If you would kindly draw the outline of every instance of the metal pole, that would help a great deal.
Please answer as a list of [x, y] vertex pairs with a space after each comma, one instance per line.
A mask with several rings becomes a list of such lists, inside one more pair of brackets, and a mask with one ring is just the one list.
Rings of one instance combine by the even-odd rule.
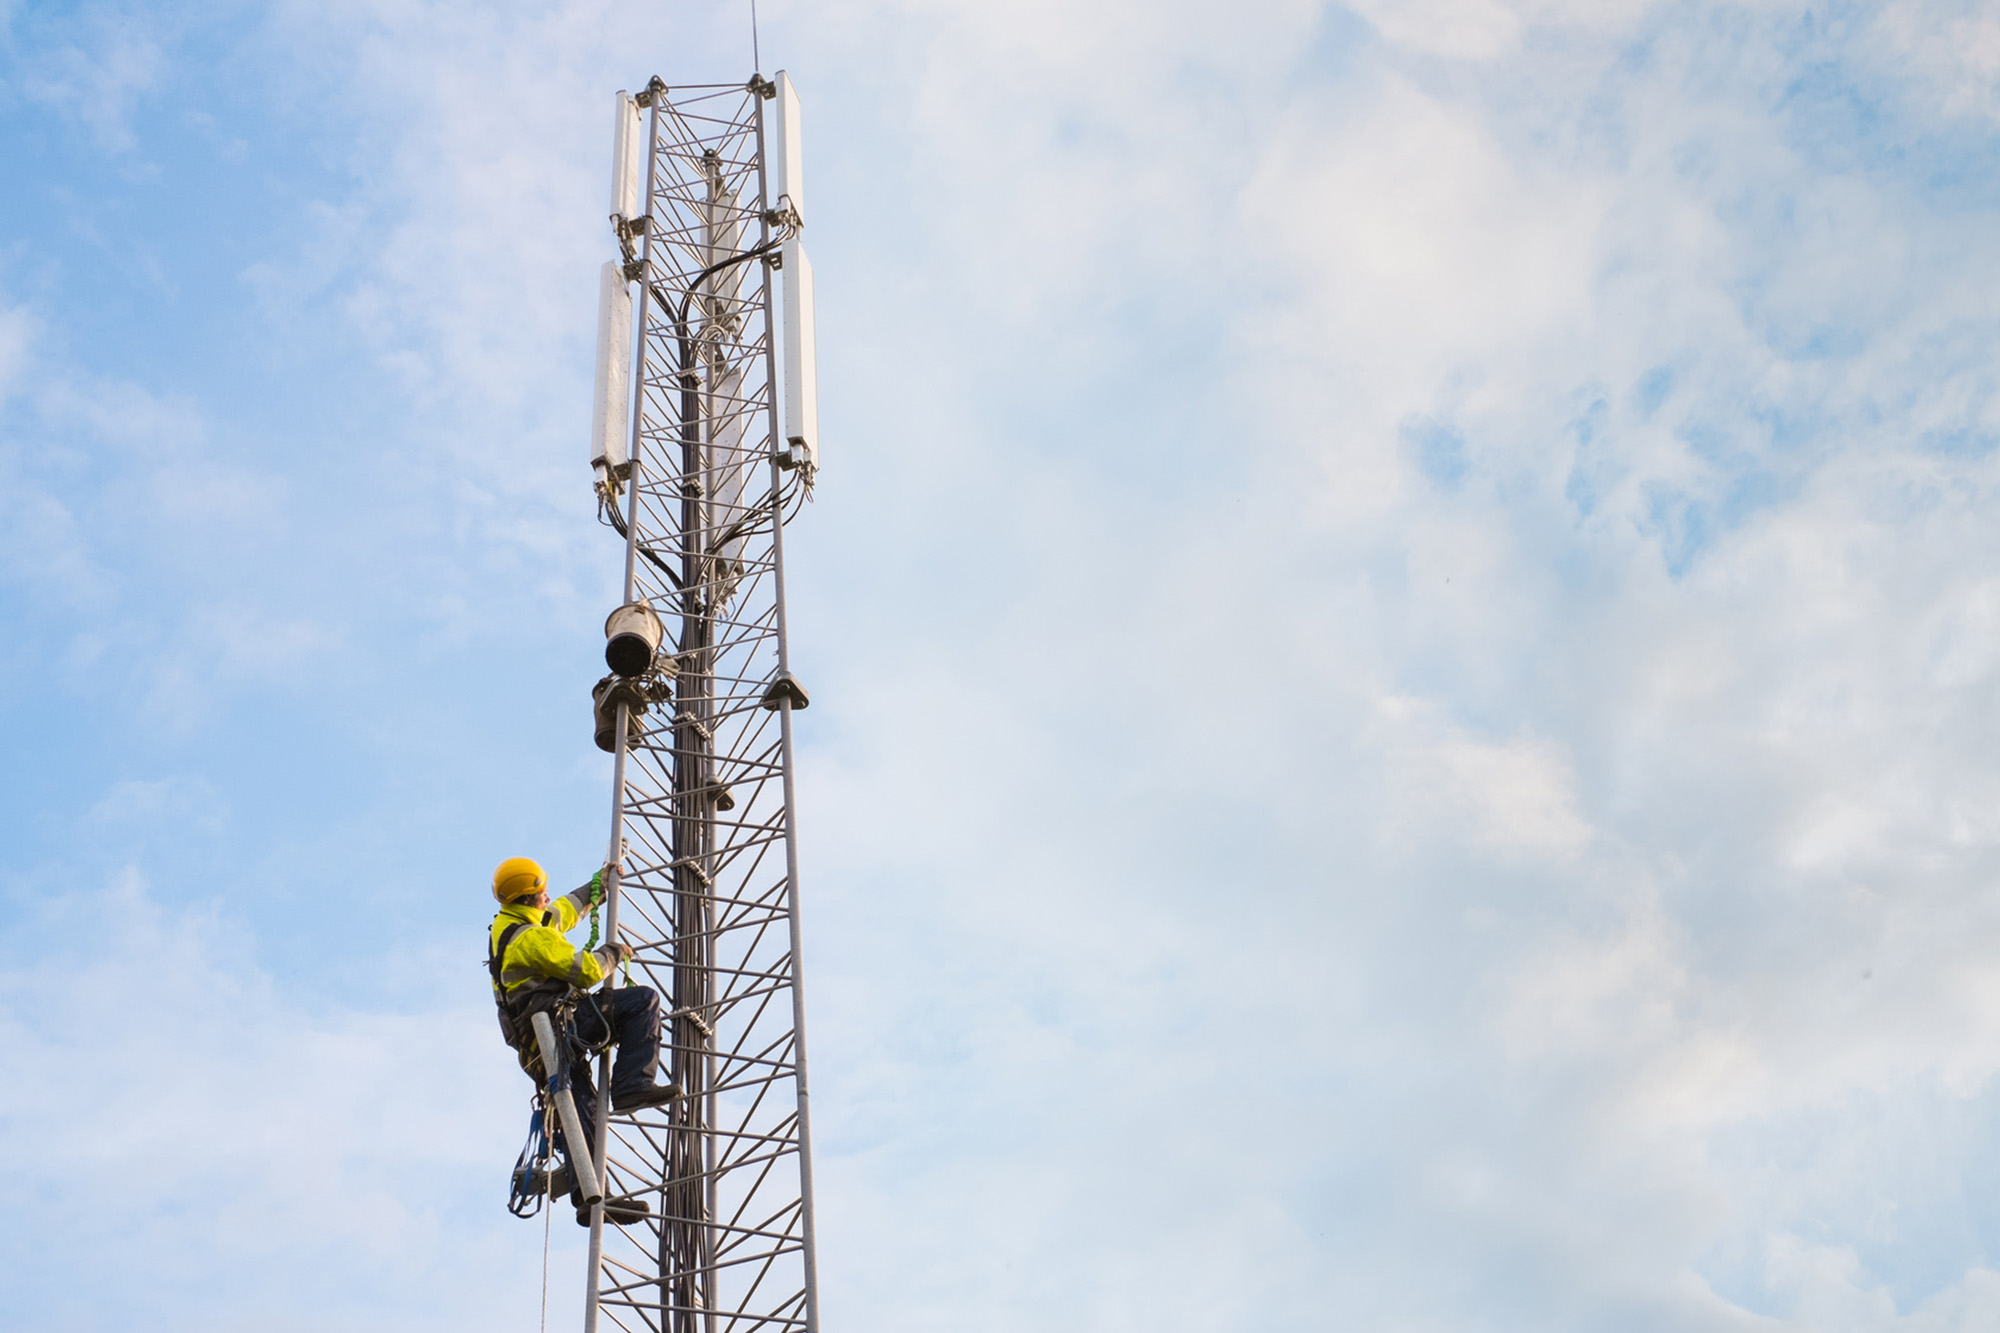
[[[811, 1144], [802, 969], [802, 932], [799, 893], [792, 704], [788, 695], [779, 702], [786, 862], [789, 889], [788, 906], [798, 1123], [803, 1255], [807, 1333], [819, 1333], [816, 1286], [816, 1252], [811, 1161]], [[788, 671], [785, 628], [782, 539], [782, 511], [774, 522], [775, 583], [780, 671]], [[778, 464], [772, 460], [773, 486], [778, 484]]]
[[[695, 1019], [703, 1016], [709, 964], [703, 920], [712, 814], [707, 808], [708, 717], [712, 691], [712, 563], [706, 552], [707, 513], [700, 363], [703, 344], [688, 324], [693, 306], [700, 305], [704, 334], [710, 314], [704, 291], [696, 289], [676, 312], [680, 374], [682, 618], [680, 640], [683, 670], [677, 679], [678, 710], [673, 775], [675, 822], [674, 1009], [686, 1015], [676, 1020], [673, 1045], [676, 1075], [685, 1095], [673, 1114], [679, 1132], [669, 1131], [670, 1179], [678, 1179], [661, 1231], [663, 1305], [668, 1303], [664, 1278], [679, 1258], [680, 1284], [672, 1297], [674, 1326], [692, 1328], [691, 1312], [711, 1304], [702, 1261], [709, 1219], [696, 1200], [712, 1170], [703, 1111], [706, 1078], [698, 1076], [701, 1033]], [[712, 241], [713, 198], [711, 186], [710, 223], [704, 241]]]
[[[802, 1228], [802, 1254], [807, 1333], [819, 1333], [816, 1281], [816, 1250], [811, 1163], [809, 1098], [802, 975], [802, 933], [799, 896], [792, 704], [789, 696], [781, 696], [779, 707], [793, 1021], [794, 1030]], [[772, 331], [766, 346], [767, 374], [772, 387], [767, 410], [773, 450], [771, 464], [774, 594], [779, 675], [789, 675], [789, 662], [782, 535], [784, 526], [783, 481], [777, 450], [783, 442], [779, 423], [771, 267], [763, 265], [766, 327]], [[756, 98], [761, 177], [768, 162], [764, 98]], [[768, 223], [763, 223], [764, 239], [768, 240]]]
[[[700, 1277], [696, 1285], [704, 1333], [717, 1330], [716, 1141], [711, 1132], [718, 1124], [714, 1043], [706, 1024], [714, 994], [714, 878], [717, 838], [714, 788], [716, 773], [713, 734], [716, 712], [715, 616], [721, 615], [729, 589], [723, 553], [717, 545], [717, 457], [715, 393], [727, 370], [715, 339], [727, 336], [724, 294], [741, 288], [740, 266], [716, 272], [709, 279], [702, 343], [708, 376], [697, 434], [702, 446], [699, 475], [705, 492], [698, 501], [701, 566], [708, 613], [703, 619], [704, 678], [711, 682], [699, 704], [701, 753], [694, 766], [699, 816], [700, 895], [696, 902], [700, 968], [695, 977], [696, 994], [684, 1003], [696, 1008], [684, 1024], [691, 1044], [699, 1041], [700, 1097], [690, 1096], [690, 1115], [699, 1107], [700, 1219], [691, 1258]], [[708, 175], [709, 220], [706, 232], [710, 266], [724, 261], [730, 248], [733, 229], [725, 217], [725, 195], [718, 162], [711, 157]]]
[[[603, 1192], [600, 1179], [593, 1169], [587, 1148], [579, 1150], [576, 1146], [585, 1142], [570, 1088], [564, 1087], [553, 1092], [551, 1098], [567, 1143], [572, 1146], [570, 1166], [573, 1178], [587, 1203], [595, 1205], [601, 1200]], [[560, 1068], [560, 1054], [548, 1013], [539, 1011], [531, 1015], [531, 1024], [541, 1053], [546, 1084], [553, 1084]]]
[[[629, 447], [627, 540], [621, 604], [634, 600], [639, 538], [639, 492], [642, 473], [642, 409], [646, 364], [646, 325], [651, 295], [652, 212], [660, 93], [649, 83], [645, 220], [642, 238], [638, 331], [637, 372], [632, 378], [634, 400]], [[614, 740], [614, 775], [611, 829], [607, 860], [605, 943], [617, 941], [623, 850], [623, 820], [628, 747], [629, 706], [621, 702], [617, 710]], [[604, 1211], [601, 1198], [591, 1206], [587, 1263], [584, 1333], [596, 1333], [598, 1313], [598, 1283], [602, 1262]], [[608, 1049], [598, 1060], [597, 1092], [599, 1101], [594, 1156], [604, 1180], [604, 1192], [609, 1188], [608, 1152], [609, 1120], [612, 1113], [610, 1087], [611, 1058]], [[615, 968], [604, 984], [615, 990], [618, 975]]]

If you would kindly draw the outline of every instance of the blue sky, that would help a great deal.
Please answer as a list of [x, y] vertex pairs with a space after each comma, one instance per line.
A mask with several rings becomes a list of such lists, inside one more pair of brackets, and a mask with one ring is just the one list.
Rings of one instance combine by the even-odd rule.
[[[827, 1325], [885, 1330], [1977, 1330], [2000, 1324], [2000, 773], [1993, 760], [2000, 672], [2000, 15], [1944, 0], [1828, 5], [1446, 0], [772, 3], [762, 6], [764, 67], [790, 69], [805, 99], [827, 468], [790, 535], [793, 657], [815, 700], [800, 729], [807, 956]], [[0, 931], [2, 1324], [31, 1329], [527, 1329], [538, 1322], [540, 1234], [501, 1209], [526, 1089], [493, 1032], [479, 962], [490, 866], [521, 852], [581, 879], [606, 836], [609, 774], [586, 720], [619, 554], [593, 517], [584, 439], [612, 92], [749, 76], [745, 4], [0, 4]], [[582, 1254], [567, 1222], [554, 1238], [552, 1317], [575, 1317]]]

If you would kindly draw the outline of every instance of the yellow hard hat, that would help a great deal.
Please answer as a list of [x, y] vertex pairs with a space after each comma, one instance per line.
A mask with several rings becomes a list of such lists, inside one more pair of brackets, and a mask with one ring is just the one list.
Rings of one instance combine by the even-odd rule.
[[504, 860], [494, 872], [493, 895], [502, 905], [524, 897], [531, 897], [545, 889], [548, 882], [547, 876], [540, 864], [530, 858], [517, 857]]

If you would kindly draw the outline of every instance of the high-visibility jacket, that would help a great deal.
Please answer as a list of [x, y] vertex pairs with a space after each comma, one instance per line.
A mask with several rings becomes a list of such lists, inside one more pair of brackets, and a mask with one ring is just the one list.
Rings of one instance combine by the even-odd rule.
[[508, 943], [500, 966], [500, 986], [509, 996], [538, 979], [549, 979], [587, 990], [607, 976], [615, 961], [611, 944], [592, 952], [573, 947], [564, 936], [577, 925], [590, 894], [587, 886], [555, 900], [548, 909], [538, 909], [523, 903], [509, 904], [496, 914], [489, 932], [489, 957], [503, 934], [517, 922], [526, 923]]

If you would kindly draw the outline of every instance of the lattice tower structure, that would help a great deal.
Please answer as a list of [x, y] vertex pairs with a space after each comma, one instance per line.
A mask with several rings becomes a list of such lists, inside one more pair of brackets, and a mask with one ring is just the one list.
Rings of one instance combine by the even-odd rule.
[[593, 1215], [585, 1325], [651, 1333], [733, 1333], [818, 1328], [800, 945], [792, 715], [807, 699], [789, 672], [784, 603], [783, 526], [810, 492], [812, 464], [781, 447], [773, 274], [798, 221], [766, 199], [766, 119], [774, 88], [757, 77], [748, 85], [667, 88], [656, 79], [636, 100], [645, 109], [644, 214], [618, 227], [640, 295], [628, 471], [604, 493], [606, 520], [625, 537], [625, 602], [647, 602], [667, 626], [659, 657], [674, 666], [669, 699], [617, 705], [612, 843], [618, 864], [608, 901], [609, 929], [636, 949], [628, 982], [653, 986], [662, 996], [668, 1073], [685, 1095], [668, 1108], [600, 1118], [598, 1161], [607, 1167], [610, 1194], [648, 1200], [651, 1216], [624, 1226]]

